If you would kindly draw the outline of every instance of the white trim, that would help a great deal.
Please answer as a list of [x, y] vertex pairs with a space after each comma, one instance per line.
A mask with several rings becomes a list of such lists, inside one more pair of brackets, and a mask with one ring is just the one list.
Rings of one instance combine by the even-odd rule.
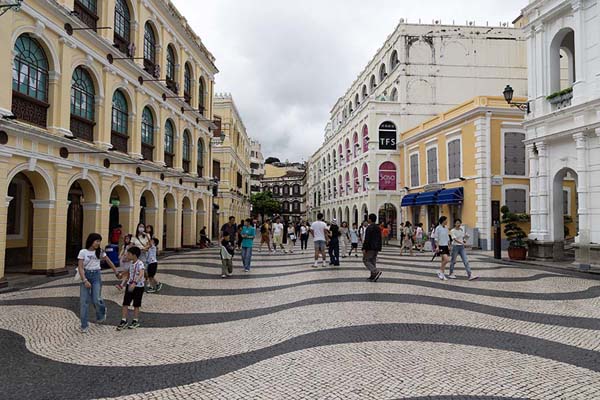
[[[501, 165], [501, 176], [511, 178], [524, 179], [529, 178], [529, 159], [527, 147], [524, 141], [523, 144], [525, 151], [525, 175], [507, 175], [505, 172], [505, 133], [519, 133], [524, 135], [525, 139], [527, 139], [527, 135], [525, 130], [522, 127], [514, 129], [510, 128], [510, 129], [504, 127], [504, 122], [501, 128], [501, 132], [500, 137], [501, 143], [500, 147], [501, 155], [500, 161]], [[521, 126], [520, 124], [517, 125]]]
[[[434, 144], [430, 144], [428, 147], [427, 145], [425, 150], [426, 162], [426, 178], [427, 176], [426, 183], [427, 185], [431, 184], [435, 184], [440, 182], [439, 159], [439, 147], [437, 141], [437, 137], [436, 139], [436, 143]], [[436, 160], [437, 178], [435, 182], [429, 182], [429, 178], [428, 163], [429, 160], [428, 155], [429, 150], [433, 149], [434, 147], [436, 150]]]
[[450, 131], [444, 135], [447, 139], [445, 140], [451, 140], [450, 136], [462, 136], [462, 127]]
[[[529, 214], [530, 210], [530, 189], [529, 185], [525, 184], [509, 184], [507, 185], [503, 185], [502, 188], [502, 196], [501, 207], [505, 205], [506, 205], [506, 191], [509, 190], [513, 189], [524, 190], [526, 191], [526, 206], [525, 213]], [[515, 212], [512, 209], [511, 212]]]

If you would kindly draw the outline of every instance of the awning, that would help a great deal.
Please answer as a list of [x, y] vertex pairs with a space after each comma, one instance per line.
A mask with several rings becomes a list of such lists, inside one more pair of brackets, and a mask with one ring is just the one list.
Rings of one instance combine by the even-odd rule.
[[457, 188], [445, 189], [439, 192], [437, 196], [437, 204], [441, 205], [444, 204], [459, 204], [463, 202], [464, 198], [464, 189], [461, 187]]
[[405, 195], [402, 199], [401, 206], [402, 207], [408, 207], [413, 206], [415, 205], [415, 201], [419, 193], [413, 193]]
[[421, 206], [426, 205], [433, 205], [437, 204], [437, 196], [439, 192], [440, 191], [432, 191], [430, 192], [426, 192], [420, 193], [417, 197], [415, 201], [415, 205]]

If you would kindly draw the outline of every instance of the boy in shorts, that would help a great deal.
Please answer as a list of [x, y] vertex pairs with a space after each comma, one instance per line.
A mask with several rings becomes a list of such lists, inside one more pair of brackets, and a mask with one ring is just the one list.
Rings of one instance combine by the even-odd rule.
[[[144, 293], [145, 279], [144, 277], [145, 269], [144, 263], [139, 258], [141, 251], [138, 247], [132, 247], [127, 250], [126, 256], [130, 262], [129, 276], [122, 306], [122, 319], [116, 329], [119, 331], [124, 329], [127, 327], [130, 329], [134, 329], [140, 326], [139, 321], [139, 313], [142, 302], [142, 298]], [[128, 318], [129, 306], [133, 303], [134, 311], [134, 318], [129, 326], [127, 320]]]
[[163, 288], [163, 284], [156, 281], [155, 277], [157, 270], [157, 248], [160, 241], [156, 238], [152, 238], [152, 244], [147, 253], [147, 262], [148, 266], [147, 269], [148, 283], [148, 287], [146, 291], [149, 293], [154, 293], [158, 292]]

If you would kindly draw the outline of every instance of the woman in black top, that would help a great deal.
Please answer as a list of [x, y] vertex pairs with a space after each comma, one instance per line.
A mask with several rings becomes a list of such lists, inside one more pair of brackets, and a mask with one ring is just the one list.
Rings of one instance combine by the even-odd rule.
[[340, 232], [339, 227], [336, 220], [334, 219], [331, 224], [329, 231], [329, 248], [330, 264], [334, 266], [340, 266], [339, 257], [339, 242]]

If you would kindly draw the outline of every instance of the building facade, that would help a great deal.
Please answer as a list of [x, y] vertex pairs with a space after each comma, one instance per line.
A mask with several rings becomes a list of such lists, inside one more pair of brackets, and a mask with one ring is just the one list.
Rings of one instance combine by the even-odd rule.
[[212, 56], [169, 1], [150, 0], [142, 2], [115, 0], [98, 2], [65, 0], [53, 1], [32, 0], [23, 3], [20, 13], [11, 11], [2, 16], [0, 53], [4, 59], [0, 83], [0, 190], [7, 196], [0, 209], [0, 285], [6, 272], [19, 271], [50, 275], [64, 273], [66, 264], [75, 259], [90, 232], [99, 232], [107, 241], [110, 229], [120, 223], [125, 233], [134, 232], [139, 221], [153, 225], [163, 248], [175, 249], [196, 245], [196, 226], [210, 223], [211, 182], [203, 178], [209, 170], [213, 81], [217, 70]]
[[286, 220], [292, 222], [299, 222], [305, 220], [307, 216], [306, 209], [306, 166], [302, 163], [276, 163], [265, 165], [265, 174], [261, 182], [262, 191], [272, 193], [274, 199], [278, 201], [281, 206], [280, 215]]
[[264, 176], [265, 172], [265, 168], [264, 157], [262, 153], [260, 141], [251, 138], [250, 143], [250, 188], [251, 194], [255, 194], [261, 192], [261, 181]]
[[213, 235], [217, 234], [221, 225], [227, 221], [230, 216], [234, 216], [238, 222], [243, 219], [250, 217], [250, 141], [243, 121], [231, 94], [217, 94], [214, 98], [214, 117], [217, 128], [214, 132], [213, 143], [213, 173], [218, 182], [218, 192], [215, 201], [216, 205], [213, 219], [214, 223]]
[[[600, 38], [596, 21], [600, 16], [600, 2], [593, 0], [536, 0], [531, 2], [522, 12], [528, 41], [530, 114], [524, 124], [527, 134], [526, 142], [530, 158], [531, 200], [532, 222], [529, 253], [530, 257], [563, 259], [570, 243], [565, 240], [568, 208], [577, 208], [574, 230], [577, 262], [584, 268], [599, 264], [600, 254], [600, 201], [600, 115], [598, 111], [600, 103], [600, 58], [598, 54], [600, 47]], [[570, 196], [563, 191], [564, 181], [574, 183], [576, 196]]]
[[343, 96], [335, 104], [325, 130], [324, 142], [311, 158], [309, 169], [309, 194], [312, 219], [321, 211], [327, 219], [336, 218], [350, 222], [361, 222], [369, 212], [383, 211], [383, 215], [392, 225], [392, 234], [396, 235], [402, 191], [397, 181], [390, 180], [395, 175], [402, 174], [401, 166], [397, 164], [397, 156], [400, 146], [399, 133], [450, 108], [478, 95], [495, 95], [501, 92], [509, 77], [517, 93], [526, 94], [526, 66], [525, 43], [520, 30], [509, 27], [493, 27], [430, 25], [416, 25], [401, 22]]

